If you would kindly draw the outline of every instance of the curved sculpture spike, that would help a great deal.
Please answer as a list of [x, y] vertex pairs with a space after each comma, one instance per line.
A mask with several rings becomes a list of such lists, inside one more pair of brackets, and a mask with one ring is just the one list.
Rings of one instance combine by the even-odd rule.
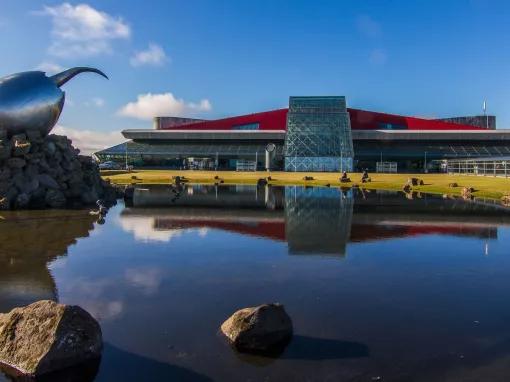
[[44, 72], [38, 71], [21, 72], [0, 78], [0, 131], [6, 131], [8, 136], [37, 130], [42, 136], [46, 136], [55, 125], [63, 109], [66, 94], [59, 88], [79, 73], [86, 72], [93, 72], [108, 78], [104, 73], [97, 69], [86, 67], [76, 67], [64, 71], [51, 77], [46, 76]]
[[57, 87], [61, 87], [63, 85], [71, 79], [78, 74], [85, 72], [91, 72], [96, 73], [108, 79], [108, 78], [103, 72], [98, 69], [89, 67], [75, 67], [66, 70], [62, 72], [50, 77], [51, 80], [55, 83]]

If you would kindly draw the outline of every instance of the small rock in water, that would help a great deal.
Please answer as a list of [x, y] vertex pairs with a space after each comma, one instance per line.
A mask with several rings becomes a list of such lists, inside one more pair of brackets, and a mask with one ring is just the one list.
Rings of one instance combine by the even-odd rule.
[[47, 300], [41, 300], [25, 307], [17, 308], [6, 314], [0, 314], [0, 364], [7, 366], [7, 371], [14, 369], [18, 372], [31, 376], [37, 376], [80, 364], [100, 357], [102, 348], [102, 335], [100, 327], [96, 320], [88, 313], [80, 307], [60, 304]]
[[237, 311], [221, 325], [221, 331], [238, 351], [261, 353], [281, 350], [288, 342], [291, 338], [293, 332], [292, 321], [281, 304], [276, 303], [274, 304], [266, 304], [255, 307], [251, 307], [243, 309]]

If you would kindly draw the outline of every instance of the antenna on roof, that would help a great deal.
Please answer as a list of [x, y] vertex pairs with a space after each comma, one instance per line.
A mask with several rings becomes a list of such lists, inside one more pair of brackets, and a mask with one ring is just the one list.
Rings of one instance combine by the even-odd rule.
[[487, 113], [487, 103], [485, 99], [483, 102], [483, 114], [486, 118], [486, 129], [489, 129], [489, 119]]

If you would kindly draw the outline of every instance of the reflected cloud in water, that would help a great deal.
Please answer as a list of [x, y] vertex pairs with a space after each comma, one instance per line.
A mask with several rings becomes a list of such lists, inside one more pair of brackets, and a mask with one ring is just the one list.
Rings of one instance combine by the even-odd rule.
[[150, 217], [132, 216], [127, 217], [123, 216], [118, 219], [117, 222], [124, 231], [132, 233], [135, 240], [143, 242], [148, 242], [152, 241], [157, 242], [170, 242], [173, 238], [181, 236], [184, 233], [180, 230], [157, 230], [155, 227], [155, 219]]
[[[187, 231], [193, 231], [195, 230], [172, 229], [158, 228], [159, 222], [156, 218], [139, 216], [120, 216], [117, 221], [118, 225], [126, 232], [132, 233], [135, 240], [142, 242], [168, 242], [183, 235]], [[198, 233], [199, 237], [204, 238], [207, 234], [207, 228], [198, 228]]]
[[77, 302], [95, 318], [101, 322], [117, 319], [123, 312], [125, 306], [122, 296], [118, 295], [112, 295], [112, 291], [117, 290], [118, 280], [114, 278], [78, 278], [69, 280], [62, 286], [66, 294], [75, 296]]
[[129, 284], [134, 287], [142, 290], [146, 295], [151, 295], [157, 292], [163, 278], [163, 270], [156, 268], [130, 268], [125, 271], [125, 278]]

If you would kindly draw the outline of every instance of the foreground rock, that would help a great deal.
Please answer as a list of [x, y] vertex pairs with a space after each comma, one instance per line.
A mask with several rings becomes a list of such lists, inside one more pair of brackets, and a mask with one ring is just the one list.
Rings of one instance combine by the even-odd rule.
[[98, 199], [102, 199], [111, 204], [115, 203], [116, 195], [111, 186], [101, 178], [98, 167], [93, 161], [91, 157], [79, 155], [79, 150], [73, 147], [71, 142], [66, 136], [50, 135], [44, 138], [35, 131], [28, 134], [20, 134], [8, 137], [6, 131], [0, 129], [0, 209], [23, 209], [76, 207], [93, 205]]
[[465, 199], [472, 199], [473, 197], [474, 188], [470, 187], [464, 187], [461, 191], [461, 196]]
[[242, 309], [236, 312], [221, 325], [221, 331], [238, 351], [247, 352], [263, 353], [281, 350], [288, 342], [291, 339], [293, 331], [292, 323], [282, 304], [265, 304], [259, 306]]
[[43, 300], [21, 308], [17, 308], [6, 314], [0, 314], [0, 363], [9, 368], [30, 376], [37, 376], [83, 363], [100, 357], [102, 348], [102, 336], [100, 327], [96, 320], [88, 313], [78, 306], [67, 306], [47, 300]]

